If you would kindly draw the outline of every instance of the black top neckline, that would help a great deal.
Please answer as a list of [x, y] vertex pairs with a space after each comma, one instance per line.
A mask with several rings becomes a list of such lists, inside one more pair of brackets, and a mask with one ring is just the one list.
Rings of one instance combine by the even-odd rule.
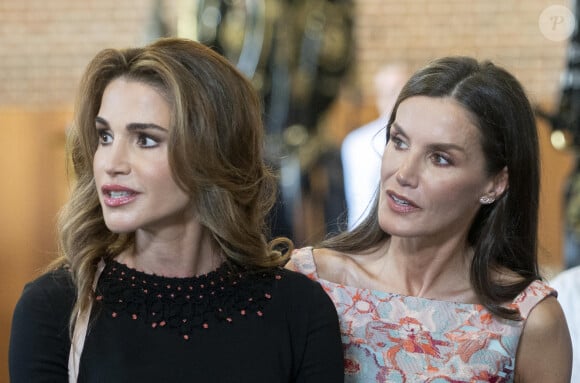
[[96, 289], [95, 299], [100, 308], [100, 315], [108, 315], [116, 319], [128, 319], [143, 322], [152, 329], [165, 328], [177, 330], [182, 339], [188, 340], [195, 331], [203, 331], [225, 325], [233, 325], [237, 322], [254, 317], [259, 318], [263, 316], [271, 299], [274, 283], [283, 277], [280, 269], [271, 269], [259, 272], [249, 272], [242, 269], [235, 269], [226, 262], [215, 270], [203, 275], [182, 278], [178, 277], [168, 277], [142, 272], [114, 260], [107, 260]]

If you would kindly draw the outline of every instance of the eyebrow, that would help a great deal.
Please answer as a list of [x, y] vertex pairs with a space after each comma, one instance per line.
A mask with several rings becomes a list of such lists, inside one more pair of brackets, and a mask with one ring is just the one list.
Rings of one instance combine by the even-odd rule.
[[[436, 143], [432, 144], [427, 145], [431, 150], [444, 151], [454, 150], [462, 152], [465, 152], [465, 148], [461, 146], [455, 144], [447, 143]], [[395, 122], [393, 122], [391, 126], [395, 129], [396, 133], [401, 135], [408, 139], [409, 138], [404, 129], [400, 125]]]
[[[152, 129], [160, 131], [167, 133], [168, 129], [165, 128], [153, 123], [131, 123], [126, 126], [127, 130], [132, 131], [140, 131]], [[108, 121], [101, 117], [97, 116], [94, 121], [98, 124], [104, 125], [105, 127], [110, 128]]]

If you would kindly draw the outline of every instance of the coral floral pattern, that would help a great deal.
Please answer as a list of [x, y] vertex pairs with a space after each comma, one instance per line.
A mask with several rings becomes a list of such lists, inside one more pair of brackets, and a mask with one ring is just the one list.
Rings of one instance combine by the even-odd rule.
[[338, 311], [345, 354], [345, 382], [383, 382], [404, 383], [427, 382], [435, 383], [478, 382], [513, 382], [516, 350], [521, 332], [528, 314], [535, 305], [549, 295], [556, 295], [556, 291], [540, 280], [533, 282], [512, 302], [511, 307], [519, 309], [522, 321], [501, 320], [493, 316], [483, 305], [456, 303], [401, 295], [341, 285], [318, 278], [311, 247], [295, 250], [291, 260], [295, 268], [321, 284], [333, 301]]

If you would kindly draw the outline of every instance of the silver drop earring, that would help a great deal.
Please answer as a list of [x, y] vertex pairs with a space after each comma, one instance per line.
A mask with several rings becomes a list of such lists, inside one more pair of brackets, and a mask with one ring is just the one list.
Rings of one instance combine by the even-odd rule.
[[495, 198], [488, 196], [481, 196], [479, 200], [481, 204], [487, 205], [493, 203], [495, 200]]

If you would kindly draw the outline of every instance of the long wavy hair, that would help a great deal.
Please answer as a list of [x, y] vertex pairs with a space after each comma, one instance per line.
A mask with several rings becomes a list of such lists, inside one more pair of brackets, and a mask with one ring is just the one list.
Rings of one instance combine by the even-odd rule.
[[[391, 124], [395, 121], [399, 105], [405, 100], [413, 96], [450, 97], [469, 111], [479, 131], [488, 174], [495, 175], [507, 166], [509, 177], [509, 187], [501, 197], [490, 205], [482, 205], [469, 229], [467, 242], [475, 250], [470, 271], [471, 283], [480, 301], [489, 311], [504, 318], [517, 319], [518, 313], [502, 305], [512, 300], [534, 280], [540, 279], [537, 257], [537, 232], [540, 182], [539, 151], [536, 123], [532, 107], [520, 83], [510, 73], [488, 61], [480, 62], [470, 57], [446, 57], [434, 61], [414, 74], [403, 88], [392, 111], [387, 127], [386, 138], [388, 142]], [[375, 194], [370, 213], [353, 231], [341, 233], [322, 242], [320, 246], [346, 252], [364, 253], [375, 248], [391, 235], [381, 230], [378, 220], [378, 194]], [[520, 277], [498, 280], [498, 274], [507, 269]]]
[[263, 135], [262, 110], [259, 97], [249, 80], [224, 58], [206, 46], [190, 40], [175, 38], [165, 38], [144, 47], [119, 50], [107, 49], [97, 54], [88, 66], [82, 78], [76, 104], [74, 124], [68, 135], [67, 146], [76, 181], [69, 200], [62, 209], [58, 222], [60, 257], [51, 265], [52, 269], [63, 266], [69, 268], [77, 290], [77, 300], [71, 316], [71, 330], [77, 314], [86, 310], [93, 298], [92, 285], [99, 260], [113, 258], [134, 243], [134, 234], [119, 234], [111, 232], [105, 224], [94, 180], [93, 161], [98, 142], [95, 121], [105, 88], [113, 80], [121, 77], [150, 85], [160, 92], [168, 101], [172, 109], [172, 119], [169, 134], [168, 160], [176, 183], [190, 195], [193, 207], [201, 224], [210, 232], [214, 247], [219, 250], [230, 264], [254, 270], [280, 266], [285, 262], [294, 245], [287, 238], [277, 238], [270, 242], [266, 222], [267, 214], [274, 204], [276, 192], [276, 179], [263, 160]]

